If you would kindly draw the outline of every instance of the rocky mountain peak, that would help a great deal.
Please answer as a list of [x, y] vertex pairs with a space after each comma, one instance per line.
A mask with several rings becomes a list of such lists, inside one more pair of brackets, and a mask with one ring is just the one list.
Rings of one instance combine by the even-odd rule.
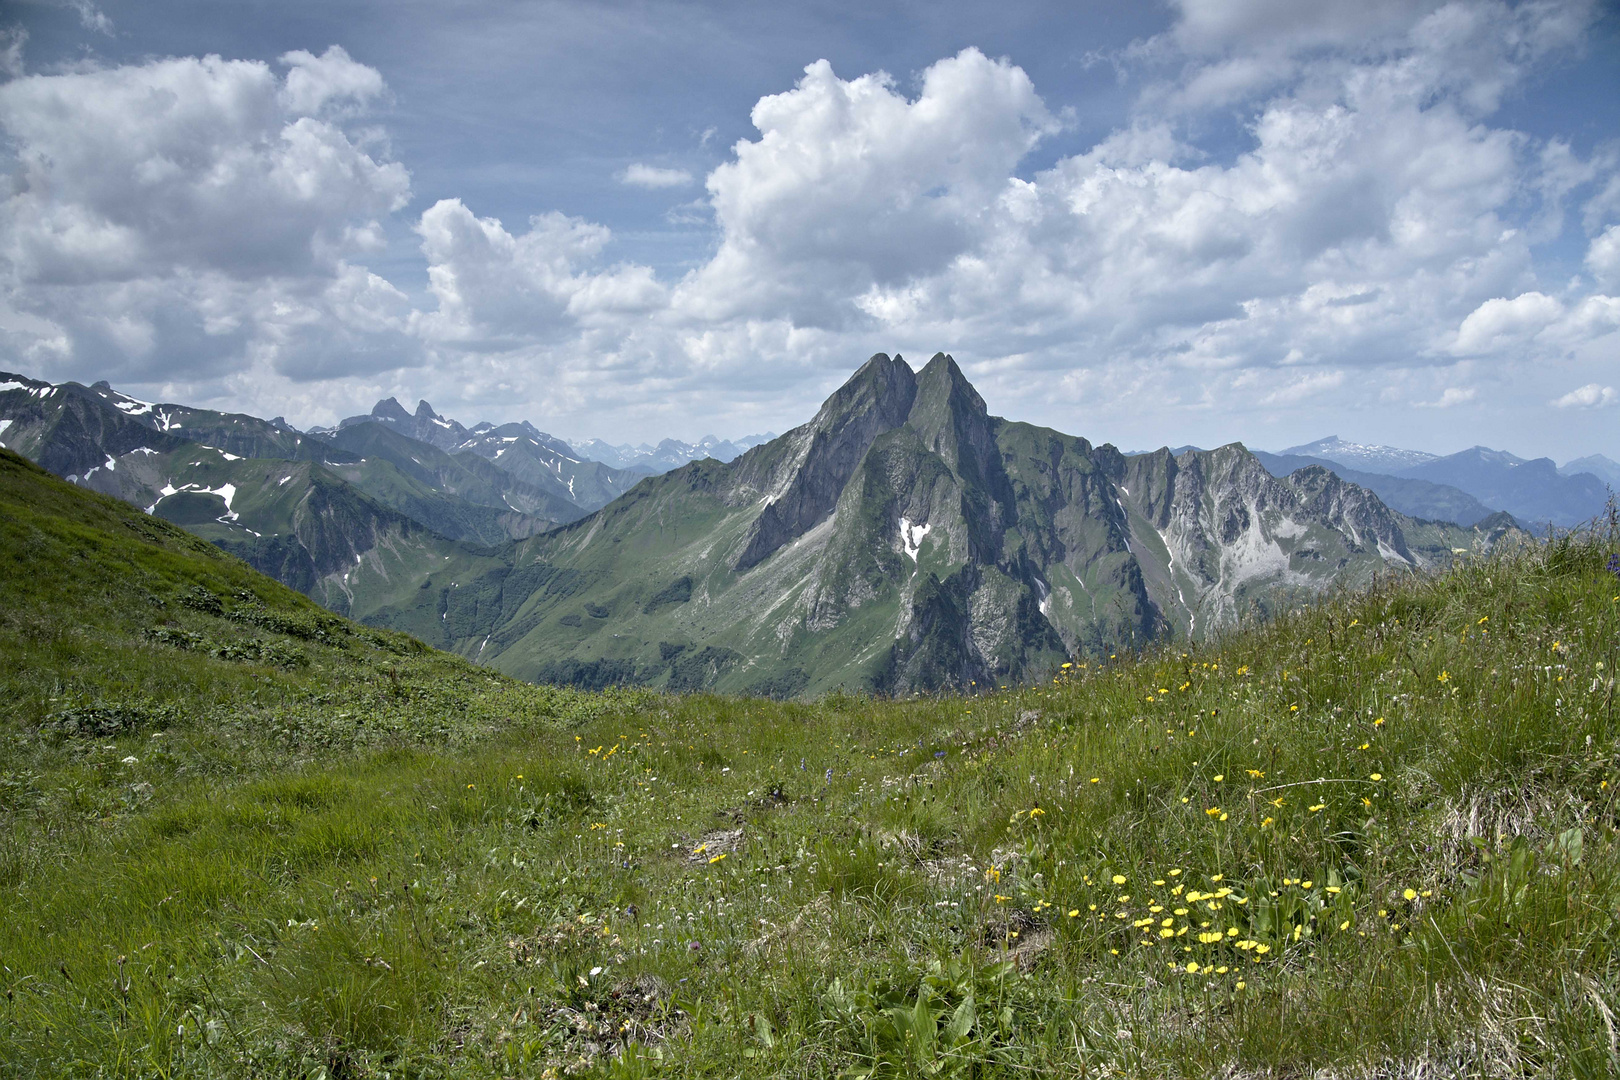
[[917, 378], [902, 357], [876, 353], [824, 403], [812, 422], [782, 437], [790, 441], [785, 455], [769, 477], [750, 477], [751, 482], [763, 482], [770, 500], [747, 534], [733, 567], [740, 572], [758, 564], [785, 544], [809, 531], [831, 514], [845, 485], [876, 437], [905, 423], [917, 397]]
[[411, 416], [395, 397], [391, 397], [378, 401], [371, 411], [371, 416], [380, 419], [400, 421], [410, 421]]
[[941, 400], [949, 402], [953, 410], [970, 414], [987, 415], [987, 406], [977, 391], [968, 380], [952, 356], [941, 352], [934, 355], [917, 376], [918, 395], [933, 400]]
[[418, 419], [443, 419], [425, 399], [420, 399], [414, 415]]
[[854, 419], [870, 414], [887, 430], [904, 423], [915, 399], [918, 384], [916, 375], [898, 354], [892, 358], [882, 352], [872, 356], [849, 380], [829, 397], [808, 426], [819, 431], [839, 431]]

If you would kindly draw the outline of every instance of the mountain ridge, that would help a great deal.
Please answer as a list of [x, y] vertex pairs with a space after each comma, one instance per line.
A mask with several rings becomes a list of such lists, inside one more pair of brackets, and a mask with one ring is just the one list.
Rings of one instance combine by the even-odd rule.
[[[403, 631], [524, 679], [592, 686], [637, 682], [675, 690], [714, 688], [785, 697], [844, 688], [898, 694], [1038, 679], [1061, 663], [1171, 636], [1204, 639], [1247, 617], [1386, 573], [1442, 568], [1459, 553], [1490, 548], [1513, 528], [1490, 517], [1477, 530], [1400, 515], [1370, 492], [1317, 465], [1276, 477], [1242, 445], [1130, 456], [1057, 431], [995, 416], [950, 355], [938, 352], [916, 372], [900, 357], [876, 353], [799, 426], [726, 462], [707, 457], [636, 481], [588, 515], [556, 493], [562, 462], [529, 425], [463, 427], [421, 402], [413, 414], [391, 398], [323, 438], [270, 422], [208, 419], [266, 452], [319, 454], [321, 461], [237, 457], [140, 422], [156, 409], [104, 390], [72, 392], [86, 418], [163, 444], [112, 457], [77, 480], [121, 495], [214, 541], [346, 615]], [[0, 415], [60, 391], [43, 384], [0, 391]], [[511, 460], [544, 472], [552, 487], [529, 483]]]
[[726, 463], [703, 460], [651, 479], [592, 515], [516, 545], [503, 568], [449, 592], [375, 613], [376, 619], [525, 678], [593, 685], [636, 681], [680, 689], [704, 686], [788, 695], [846, 687], [899, 693], [1031, 678], [1075, 655], [1095, 655], [1170, 633], [1207, 637], [1245, 614], [1390, 571], [1433, 568], [1502, 536], [1407, 518], [1323, 468], [1275, 479], [1241, 444], [1175, 456], [1165, 449], [1137, 459], [1049, 429], [993, 417], [952, 358], [941, 352], [915, 374], [900, 358], [877, 353], [826, 401], [811, 421]]

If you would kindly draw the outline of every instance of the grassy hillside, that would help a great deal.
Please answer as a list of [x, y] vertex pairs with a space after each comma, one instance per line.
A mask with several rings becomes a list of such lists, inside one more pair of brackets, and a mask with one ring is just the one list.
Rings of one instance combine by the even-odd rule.
[[185, 533], [0, 454], [0, 673], [9, 705], [0, 753], [0, 1071], [7, 1075], [848, 1076], [1610, 1076], [1620, 1067], [1615, 787], [1620, 775], [1613, 679], [1620, 619], [1617, 530], [1467, 562], [1440, 579], [1389, 582], [1198, 646], [1088, 664], [1044, 687], [899, 702], [835, 695], [810, 704], [642, 693], [598, 695], [521, 685], [391, 634], [343, 622]]

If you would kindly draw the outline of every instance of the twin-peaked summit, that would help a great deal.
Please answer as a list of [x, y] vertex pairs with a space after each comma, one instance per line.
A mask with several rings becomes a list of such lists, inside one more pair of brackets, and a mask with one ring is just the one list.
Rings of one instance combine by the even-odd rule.
[[877, 354], [834, 393], [808, 423], [727, 463], [702, 460], [648, 480], [583, 520], [515, 545], [502, 564], [471, 580], [437, 581], [371, 616], [524, 677], [597, 684], [630, 681], [683, 689], [709, 687], [787, 695], [849, 686], [894, 692], [1031, 678], [1078, 654], [1096, 653], [1170, 633], [1204, 636], [1245, 611], [1383, 571], [1439, 565], [1480, 538], [1461, 529], [1403, 518], [1370, 494], [1318, 468], [1275, 480], [1244, 447], [1126, 457], [1110, 446], [993, 416], [952, 358], [941, 353], [916, 373], [900, 358]]

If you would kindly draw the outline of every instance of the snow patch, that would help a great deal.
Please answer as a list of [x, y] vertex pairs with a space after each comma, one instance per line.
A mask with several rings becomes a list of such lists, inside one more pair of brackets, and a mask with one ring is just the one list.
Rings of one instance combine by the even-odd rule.
[[111, 472], [116, 470], [116, 461], [111, 455], [107, 455], [105, 463], [105, 468]]
[[1383, 539], [1379, 538], [1377, 542], [1377, 549], [1380, 556], [1387, 562], [1396, 562], [1406, 565], [1415, 565], [1405, 556], [1387, 544]]
[[128, 415], [133, 416], [145, 415], [154, 409], [155, 405], [133, 399], [126, 399], [122, 401], [114, 402], [114, 406]]
[[285, 484], [294, 478], [290, 475], [284, 477], [277, 481], [277, 485], [278, 487]]
[[15, 389], [27, 389], [27, 385], [23, 383], [12, 381], [0, 383], [0, 393]]
[[1187, 604], [1180, 582], [1176, 579], [1173, 551], [1169, 533], [1157, 530], [1165, 548], [1167, 561], [1166, 567], [1171, 583], [1175, 587], [1178, 601], [1189, 616], [1189, 639], [1196, 634], [1196, 613], [1191, 605]]
[[900, 522], [900, 535], [906, 555], [911, 558], [915, 564], [918, 560], [921, 544], [930, 531], [930, 525], [926, 523], [913, 524], [907, 517], [901, 517]]
[[242, 460], [241, 457], [222, 450], [218, 448], [204, 444], [198, 444], [203, 446], [203, 448], [208, 449], [220, 454], [226, 461], [235, 461]]
[[1129, 536], [1130, 528], [1130, 522], [1129, 513], [1122, 501], [1116, 495], [1116, 504], [1121, 511], [1122, 515], [1125, 519], [1126, 527], [1126, 533], [1124, 541], [1128, 552], [1134, 556], [1134, 550], [1131, 545]]
[[[13, 421], [10, 419], [0, 419], [0, 435], [3, 435], [8, 428], [12, 425]], [[0, 446], [4, 446], [3, 442], [0, 442]]]
[[[130, 451], [131, 454], [138, 453], [150, 455], [154, 455], [158, 453], [153, 449], [146, 447], [139, 447]], [[4, 431], [1, 427], [0, 431]]]

